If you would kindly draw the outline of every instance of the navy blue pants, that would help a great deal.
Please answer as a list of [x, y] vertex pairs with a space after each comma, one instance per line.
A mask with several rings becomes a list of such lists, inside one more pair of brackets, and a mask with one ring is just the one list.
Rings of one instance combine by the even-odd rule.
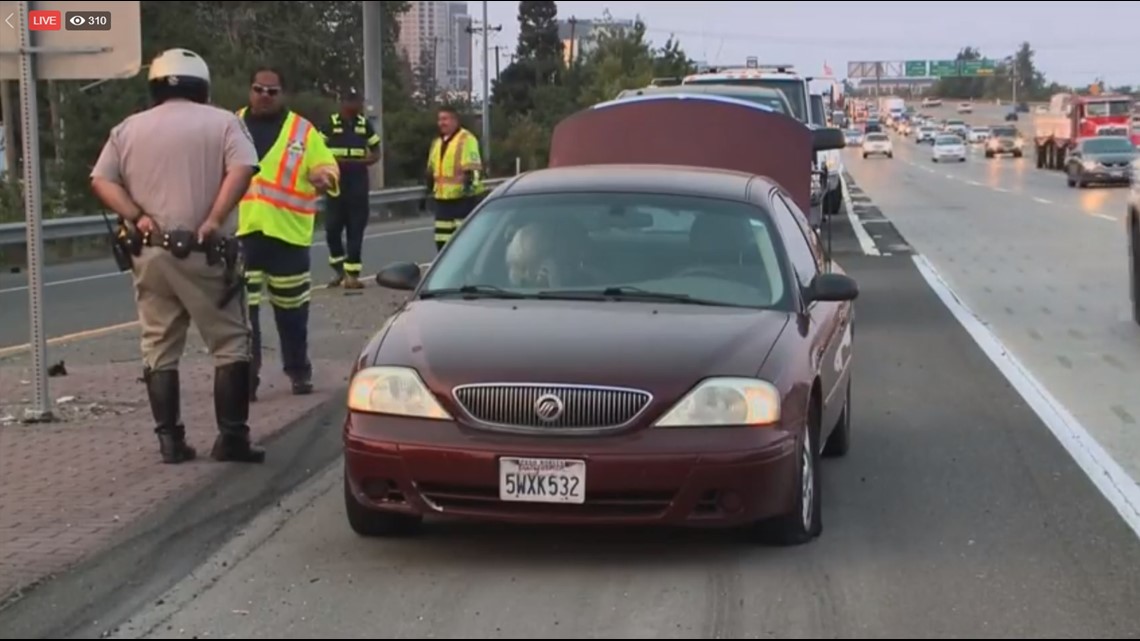
[[253, 233], [240, 238], [245, 262], [245, 277], [250, 320], [252, 332], [253, 368], [255, 372], [261, 371], [261, 344], [260, 310], [264, 288], [274, 312], [284, 370], [294, 380], [311, 378], [312, 369], [308, 354], [308, 324], [312, 285], [310, 247], [293, 245], [260, 233]]
[[347, 182], [342, 185], [340, 195], [328, 199], [326, 208], [325, 227], [331, 267], [340, 275], [348, 274], [359, 277], [363, 269], [362, 258], [362, 247], [363, 239], [370, 215], [368, 184], [366, 180]]
[[468, 197], [452, 200], [435, 200], [434, 217], [434, 237], [438, 252], [444, 247], [458, 229], [460, 225], [483, 198], [477, 197]]

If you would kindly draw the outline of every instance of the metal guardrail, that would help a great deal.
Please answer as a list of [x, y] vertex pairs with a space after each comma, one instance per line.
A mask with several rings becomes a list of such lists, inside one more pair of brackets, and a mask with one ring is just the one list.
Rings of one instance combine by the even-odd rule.
[[[89, 215], [46, 219], [42, 223], [44, 241], [50, 241], [103, 235], [107, 233], [106, 224], [101, 215]], [[374, 209], [385, 206], [419, 201], [424, 195], [424, 186], [415, 186], [372, 191], [369, 195], [370, 208]], [[26, 223], [0, 223], [0, 246], [20, 245], [26, 242]], [[507, 178], [488, 179], [485, 184], [489, 188], [493, 188], [503, 183]]]

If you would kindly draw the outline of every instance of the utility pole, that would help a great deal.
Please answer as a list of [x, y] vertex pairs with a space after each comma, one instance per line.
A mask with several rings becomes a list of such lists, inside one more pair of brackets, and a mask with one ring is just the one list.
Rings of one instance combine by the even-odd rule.
[[470, 19], [466, 28], [466, 32], [471, 35], [470, 44], [470, 48], [468, 72], [467, 100], [468, 104], [473, 104], [473, 87], [475, 51], [475, 43], [474, 34], [476, 30], [474, 26], [474, 20]]
[[4, 80], [0, 82], [0, 118], [3, 122], [5, 165], [7, 169], [7, 180], [10, 186], [15, 187], [20, 183], [17, 172], [18, 156], [16, 145], [16, 112], [12, 94], [12, 81]]
[[495, 69], [496, 67], [495, 79], [498, 80], [501, 74], [501, 46], [497, 45], [494, 47], [495, 51]]
[[385, 180], [384, 167], [387, 158], [383, 119], [383, 39], [384, 27], [382, 2], [375, 0], [363, 1], [364, 75], [366, 112], [372, 120], [376, 133], [381, 137], [381, 160], [370, 167], [370, 181], [373, 189], [383, 189]]
[[490, 36], [490, 28], [488, 20], [488, 0], [483, 0], [482, 5], [483, 40], [483, 84], [482, 107], [482, 132], [483, 150], [482, 159], [485, 174], [491, 167], [490, 148], [491, 131], [490, 88], [489, 44]]
[[569, 68], [574, 68], [576, 61], [576, 52], [577, 46], [576, 31], [578, 20], [574, 15], [568, 21], [570, 28], [570, 47], [568, 63]]

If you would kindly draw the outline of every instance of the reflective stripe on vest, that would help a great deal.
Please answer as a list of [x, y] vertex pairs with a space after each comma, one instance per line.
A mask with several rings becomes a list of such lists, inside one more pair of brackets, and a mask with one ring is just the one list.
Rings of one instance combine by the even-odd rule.
[[464, 164], [466, 144], [475, 143], [475, 139], [464, 129], [460, 129], [455, 134], [445, 150], [441, 151], [443, 140], [437, 137], [431, 148], [429, 159], [429, 167], [431, 167], [434, 185], [434, 197], [438, 200], [454, 200], [464, 197], [465, 172], [470, 171], [475, 172], [474, 195], [483, 192], [480, 164]]
[[[277, 140], [267, 154], [261, 160], [261, 172], [253, 178], [249, 189], [241, 202], [239, 213], [238, 236], [259, 232], [294, 245], [311, 246], [316, 212], [319, 208], [320, 196], [304, 175], [306, 140], [312, 130], [312, 125], [295, 113], [289, 113]], [[245, 108], [237, 113], [244, 117]], [[271, 167], [274, 173], [266, 172]]]
[[[334, 157], [341, 158], [364, 158], [368, 156], [368, 151], [367, 147], [329, 147]], [[343, 120], [339, 114], [333, 114], [330, 119], [332, 126], [332, 136], [338, 136], [343, 135], [345, 131]], [[367, 122], [364, 116], [357, 116], [354, 129], [354, 133], [362, 137], [367, 136]], [[344, 141], [336, 140], [339, 143]]]

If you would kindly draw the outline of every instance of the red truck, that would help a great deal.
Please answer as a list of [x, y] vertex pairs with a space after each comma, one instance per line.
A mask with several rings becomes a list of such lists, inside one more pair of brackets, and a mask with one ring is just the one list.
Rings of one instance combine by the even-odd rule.
[[1132, 98], [1124, 95], [1099, 95], [1083, 96], [1067, 93], [1053, 95], [1047, 112], [1036, 114], [1034, 120], [1034, 141], [1038, 168], [1064, 170], [1068, 153], [1080, 138], [1101, 136], [1128, 136], [1137, 141], [1132, 125]]

